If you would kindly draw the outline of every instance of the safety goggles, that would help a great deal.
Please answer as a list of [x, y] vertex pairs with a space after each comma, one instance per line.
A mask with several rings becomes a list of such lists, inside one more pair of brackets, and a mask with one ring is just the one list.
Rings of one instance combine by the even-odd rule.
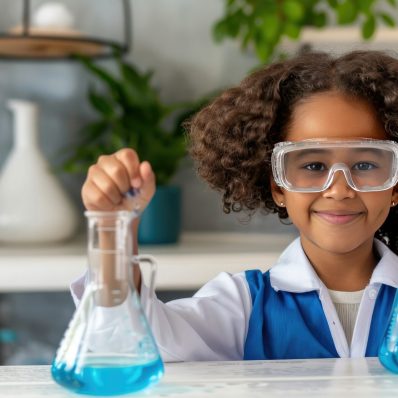
[[398, 145], [395, 141], [366, 139], [333, 141], [329, 140], [311, 140], [295, 142], [281, 142], [275, 145], [271, 159], [274, 179], [277, 184], [289, 191], [298, 192], [321, 192], [327, 189], [332, 183], [336, 172], [341, 171], [344, 175], [348, 185], [353, 189], [360, 192], [370, 192], [387, 190], [393, 187], [398, 181]]

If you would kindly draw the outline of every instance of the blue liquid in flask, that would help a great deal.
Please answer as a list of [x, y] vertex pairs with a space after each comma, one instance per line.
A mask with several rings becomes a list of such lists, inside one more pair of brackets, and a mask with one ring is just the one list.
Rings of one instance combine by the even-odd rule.
[[398, 373], [398, 294], [396, 294], [393, 305], [392, 311], [387, 329], [378, 355], [379, 359], [383, 366], [394, 373]]
[[158, 382], [164, 373], [163, 363], [160, 357], [155, 360], [141, 364], [129, 365], [115, 363], [110, 366], [108, 359], [102, 361], [98, 358], [92, 363], [88, 363], [79, 369], [75, 366], [69, 370], [64, 363], [57, 365], [53, 364], [52, 369], [52, 376], [59, 384], [75, 392], [83, 394], [107, 396], [125, 394], [142, 390]]

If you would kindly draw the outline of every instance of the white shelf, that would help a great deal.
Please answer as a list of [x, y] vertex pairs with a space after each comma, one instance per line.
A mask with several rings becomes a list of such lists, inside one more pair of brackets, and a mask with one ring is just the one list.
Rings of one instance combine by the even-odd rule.
[[[286, 246], [295, 238], [291, 235], [261, 234], [217, 233], [185, 233], [178, 244], [174, 245], [154, 246], [140, 246], [140, 254], [152, 254], [158, 261], [157, 290], [194, 290], [201, 286], [220, 272], [225, 271], [233, 273], [253, 268], [268, 269], [275, 261]], [[69, 283], [84, 273], [87, 266], [85, 238], [79, 238], [66, 244], [42, 247], [34, 246], [23, 247], [0, 246], [0, 292], [33, 291], [65, 291], [69, 289]]]

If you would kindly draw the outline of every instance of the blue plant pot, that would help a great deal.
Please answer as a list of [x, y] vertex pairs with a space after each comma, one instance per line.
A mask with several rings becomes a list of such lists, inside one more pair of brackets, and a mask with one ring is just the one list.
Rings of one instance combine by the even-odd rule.
[[138, 235], [138, 242], [141, 244], [167, 244], [176, 243], [179, 239], [181, 228], [181, 188], [177, 186], [158, 186], [155, 194], [148, 206], [142, 214], [139, 226]]

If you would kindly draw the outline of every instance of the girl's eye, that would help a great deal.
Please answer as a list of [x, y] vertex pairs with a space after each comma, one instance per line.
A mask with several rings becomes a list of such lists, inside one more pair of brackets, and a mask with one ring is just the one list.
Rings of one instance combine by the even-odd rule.
[[326, 168], [324, 164], [319, 162], [315, 162], [311, 163], [305, 164], [303, 168], [310, 171], [324, 171]]
[[354, 170], [363, 171], [368, 171], [373, 170], [377, 168], [377, 166], [371, 163], [367, 162], [358, 162], [360, 163], [356, 163], [353, 167]]

